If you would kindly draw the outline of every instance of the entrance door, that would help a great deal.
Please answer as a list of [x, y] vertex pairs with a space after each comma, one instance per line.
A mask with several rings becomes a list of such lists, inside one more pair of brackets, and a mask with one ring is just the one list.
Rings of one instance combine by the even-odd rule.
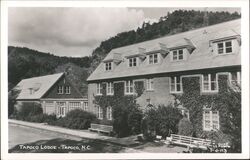
[[58, 117], [64, 117], [66, 114], [66, 102], [57, 102], [58, 111], [57, 114]]

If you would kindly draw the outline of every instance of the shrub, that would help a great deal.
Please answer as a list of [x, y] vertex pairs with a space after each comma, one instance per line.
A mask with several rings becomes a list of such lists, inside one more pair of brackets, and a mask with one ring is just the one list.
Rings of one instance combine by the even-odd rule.
[[88, 129], [90, 126], [91, 122], [92, 122], [96, 120], [96, 116], [93, 114], [89, 112], [84, 111], [80, 109], [74, 109], [76, 110], [72, 110], [66, 114], [66, 116], [62, 118], [60, 118], [53, 124], [53, 122], [49, 124], [56, 125], [73, 129]]
[[177, 108], [172, 107], [172, 105], [164, 106], [165, 105], [161, 105], [157, 107], [158, 108], [152, 107], [145, 112], [145, 119], [147, 127], [143, 127], [146, 128], [147, 128], [147, 130], [143, 132], [146, 139], [147, 137], [151, 139], [157, 134], [163, 136], [163, 137], [170, 136], [171, 133], [177, 133], [178, 131], [178, 123], [182, 116]]
[[23, 102], [22, 105], [21, 104], [19, 111], [18, 109], [16, 114], [18, 115], [16, 115], [17, 119], [23, 120], [27, 120], [32, 116], [42, 114], [43, 112], [41, 105], [41, 104], [33, 102]]
[[183, 118], [182, 118], [178, 124], [178, 134], [181, 135], [188, 136], [192, 136], [194, 131], [193, 129], [193, 125], [192, 124], [189, 120], [189, 119], [185, 117]]
[[141, 133], [141, 123], [143, 115], [142, 111], [140, 110], [138, 104], [137, 107], [134, 108], [129, 112], [128, 117], [128, 125], [130, 128], [132, 136], [133, 135]]
[[46, 122], [45, 123], [53, 122], [56, 121], [56, 115], [41, 114], [37, 114], [39, 115], [35, 115], [28, 117], [28, 119], [26, 120], [33, 122], [42, 123]]

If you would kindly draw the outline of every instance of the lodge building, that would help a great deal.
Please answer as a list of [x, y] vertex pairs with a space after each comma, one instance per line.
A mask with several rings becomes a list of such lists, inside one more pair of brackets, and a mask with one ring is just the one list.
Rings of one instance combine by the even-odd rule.
[[[134, 85], [136, 81], [142, 81], [145, 89], [140, 97], [137, 98], [137, 103], [144, 109], [150, 104], [154, 105], [174, 103], [174, 94], [183, 94], [182, 78], [187, 77], [199, 77], [200, 81], [200, 94], [217, 94], [219, 90], [218, 80], [218, 76], [222, 74], [227, 75], [230, 86], [234, 87], [241, 84], [241, 19], [230, 21], [189, 31], [159, 38], [131, 45], [118, 48], [111, 50], [105, 58], [96, 69], [88, 78], [88, 93], [89, 111], [95, 113], [100, 120], [112, 120], [112, 106], [106, 106], [106, 111], [104, 112], [103, 107], [96, 105], [94, 100], [95, 96], [102, 96], [103, 83], [105, 85], [106, 95], [110, 96], [114, 95], [114, 84], [118, 82], [124, 82], [124, 96], [135, 95], [135, 90]], [[204, 111], [203, 116], [203, 130], [219, 129], [219, 114], [215, 111]], [[187, 109], [183, 108], [181, 113], [189, 114]]]
[[82, 109], [86, 111], [88, 110], [88, 102], [87, 98], [82, 95], [78, 90], [70, 81], [67, 77], [65, 73], [59, 73], [50, 75], [43, 76], [30, 78], [21, 80], [14, 89], [19, 93], [16, 99], [17, 102], [16, 107], [20, 107], [24, 102], [29, 102], [41, 104], [42, 110], [43, 108], [43, 113], [48, 114], [54, 114], [58, 117], [63, 117], [71, 110], [78, 108]]

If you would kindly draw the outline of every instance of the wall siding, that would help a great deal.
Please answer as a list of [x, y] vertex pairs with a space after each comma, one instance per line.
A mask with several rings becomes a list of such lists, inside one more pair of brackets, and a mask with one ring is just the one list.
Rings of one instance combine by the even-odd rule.
[[[197, 74], [212, 73], [218, 73], [225, 72], [238, 71], [242, 70], [238, 67], [233, 67], [229, 69], [214, 69], [199, 71], [188, 72], [188, 74], [184, 74], [176, 73], [166, 74], [155, 76], [150, 76], [136, 77], [131, 77], [130, 79], [141, 81], [144, 81], [144, 85], [145, 89], [143, 93], [140, 97], [137, 98], [137, 103], [143, 108], [141, 109], [145, 109], [146, 105], [148, 104], [147, 99], [150, 99], [151, 103], [151, 104], [156, 105], [162, 104], [167, 105], [171, 103], [173, 104], [174, 102], [174, 97], [170, 92], [170, 76], [190, 76], [194, 75], [197, 76]], [[88, 86], [88, 91], [89, 109], [92, 113], [97, 114], [97, 108], [93, 102], [94, 100], [94, 95], [96, 95], [96, 83], [89, 83]], [[146, 91], [146, 79], [149, 78], [153, 78], [154, 82], [154, 90], [152, 91]], [[123, 78], [124, 81], [128, 79], [129, 78]], [[102, 82], [106, 82], [104, 81], [99, 81]], [[121, 81], [123, 80], [119, 80], [117, 81]]]
[[[52, 87], [43, 97], [44, 98], [56, 98], [60, 99], [61, 97], [61, 99], [70, 98], [83, 98], [81, 94], [74, 88], [67, 78], [66, 79], [64, 75], [63, 77], [59, 79], [60, 80], [56, 82]], [[57, 89], [59, 85], [62, 86], [70, 86], [71, 90], [71, 93], [69, 94], [59, 94], [57, 93]]]

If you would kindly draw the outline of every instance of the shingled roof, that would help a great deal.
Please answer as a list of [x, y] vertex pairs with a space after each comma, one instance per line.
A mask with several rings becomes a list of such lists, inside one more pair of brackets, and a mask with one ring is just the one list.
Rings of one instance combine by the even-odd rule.
[[[63, 73], [57, 73], [59, 74], [55, 74], [43, 76], [26, 79], [24, 79], [18, 83], [15, 89], [21, 91], [16, 99], [19, 100], [36, 100], [42, 98], [42, 97], [59, 79], [65, 74]], [[34, 90], [32, 94], [30, 94], [30, 89]]]
[[[239, 19], [230, 21], [218, 24], [197, 29], [177, 34], [143, 42], [119, 48], [114, 49], [105, 57], [104, 61], [108, 61], [108, 60], [113, 58], [115, 53], [119, 53], [122, 58], [122, 62], [115, 66], [112, 71], [104, 71], [104, 63], [100, 63], [100, 64], [96, 69], [89, 77], [86, 81], [102, 80], [116, 78], [137, 76], [140, 75], [148, 75], [153, 74], [173, 72], [213, 68], [229, 66], [240, 65], [241, 63], [241, 55], [237, 53], [235, 54], [229, 54], [225, 56], [218, 56], [211, 52], [210, 45], [211, 41], [220, 39], [228, 37], [240, 36], [241, 32], [241, 19]], [[138, 54], [138, 48], [144, 48], [146, 52], [150, 52], [156, 50], [160, 50], [164, 46], [169, 49], [187, 45], [185, 46], [194, 47], [193, 53], [189, 56], [188, 60], [174, 63], [170, 61], [169, 55], [166, 56], [160, 64], [148, 65], [144, 62], [138, 66], [129, 68], [125, 62], [126, 57], [130, 56], [134, 54]], [[240, 53], [240, 49], [238, 52]]]

